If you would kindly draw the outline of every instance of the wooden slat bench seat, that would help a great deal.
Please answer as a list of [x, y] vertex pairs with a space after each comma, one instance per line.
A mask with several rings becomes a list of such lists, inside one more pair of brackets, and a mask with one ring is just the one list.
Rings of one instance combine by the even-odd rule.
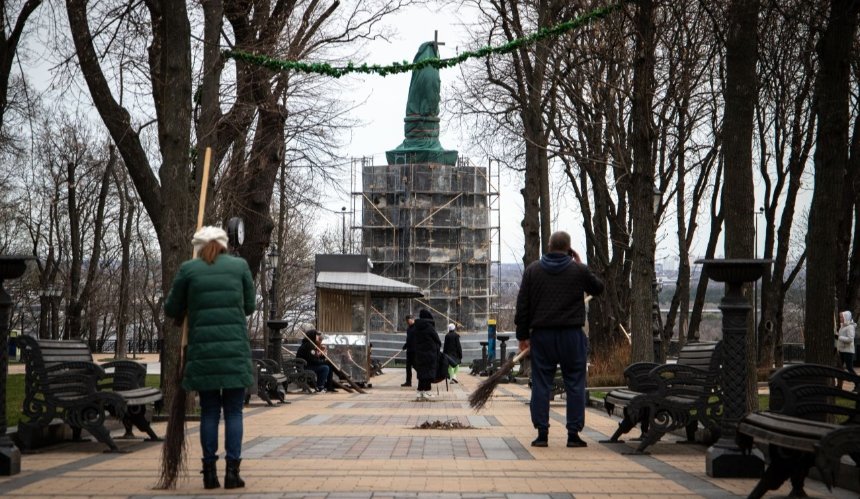
[[623, 417], [616, 431], [606, 443], [623, 442], [618, 438], [640, 423], [642, 430], [641, 441], [635, 452], [640, 453], [661, 439], [666, 433], [682, 428], [686, 429], [688, 441], [693, 441], [698, 424], [702, 423], [715, 435], [719, 430], [718, 415], [722, 413], [719, 388], [720, 358], [719, 342], [688, 343], [681, 351], [676, 364], [633, 363], [624, 372], [628, 387], [610, 391], [605, 398], [606, 411], [611, 415], [615, 407], [623, 408]]
[[[750, 450], [754, 444], [768, 448], [769, 464], [761, 479], [750, 494], [749, 498], [760, 498], [769, 490], [778, 489], [787, 479], [791, 480], [793, 497], [805, 497], [804, 482], [810, 468], [815, 464], [828, 488], [834, 486], [842, 456], [849, 455], [860, 467], [860, 397], [856, 387], [860, 386], [860, 378], [840, 369], [814, 364], [797, 364], [780, 369], [770, 378], [770, 406], [768, 410], [748, 414], [739, 423], [737, 440], [741, 448]], [[855, 391], [844, 390], [839, 387], [847, 381], [853, 383]]]
[[80, 440], [81, 430], [86, 430], [113, 452], [120, 451], [104, 424], [109, 413], [121, 419], [126, 429], [126, 436], [130, 435], [132, 424], [148, 434], [150, 440], [160, 440], [151, 427], [146, 417], [146, 406], [162, 399], [160, 390], [145, 386], [146, 367], [131, 361], [113, 361], [100, 366], [93, 361], [92, 355], [86, 343], [75, 341], [42, 340], [28, 336], [20, 336], [16, 341], [22, 353], [22, 359], [25, 364], [25, 396], [22, 413], [30, 420], [24, 424], [48, 426], [54, 418], [59, 417], [73, 429], [74, 440]]

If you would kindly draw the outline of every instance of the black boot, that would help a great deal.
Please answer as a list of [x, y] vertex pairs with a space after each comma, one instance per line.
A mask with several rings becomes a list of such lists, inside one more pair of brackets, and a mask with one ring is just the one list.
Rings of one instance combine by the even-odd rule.
[[220, 483], [218, 479], [217, 472], [216, 461], [206, 462], [208, 461], [203, 461], [203, 469], [201, 472], [203, 475], [204, 488], [209, 489], [220, 488]]
[[568, 434], [567, 447], [572, 448], [587, 447], [587, 443], [580, 438], [577, 432], [569, 432]]
[[239, 475], [239, 471], [241, 460], [234, 460], [228, 459], [227, 462], [224, 488], [226, 489], [241, 488], [245, 486], [245, 483]]
[[536, 447], [548, 447], [548, 430], [538, 430], [538, 436], [531, 444], [531, 446]]

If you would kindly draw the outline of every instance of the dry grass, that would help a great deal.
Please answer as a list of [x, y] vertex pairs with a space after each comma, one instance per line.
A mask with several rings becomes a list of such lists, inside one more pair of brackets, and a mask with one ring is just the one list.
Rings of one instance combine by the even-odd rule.
[[631, 346], [626, 343], [620, 343], [616, 347], [606, 351], [598, 352], [592, 352], [588, 376], [588, 386], [619, 386], [625, 384], [623, 373], [626, 367], [630, 364], [631, 350]]

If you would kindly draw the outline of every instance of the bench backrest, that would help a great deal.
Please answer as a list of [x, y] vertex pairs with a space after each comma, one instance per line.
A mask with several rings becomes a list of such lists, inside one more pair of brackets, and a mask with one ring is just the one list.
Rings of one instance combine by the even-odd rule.
[[720, 367], [720, 363], [719, 348], [720, 342], [700, 342], [696, 343], [689, 343], [684, 346], [679, 353], [677, 364], [695, 367], [707, 371], [718, 371]]
[[835, 420], [840, 423], [860, 425], [860, 393], [850, 391], [840, 388], [838, 381], [852, 383], [856, 386], [860, 386], [860, 376], [853, 375], [844, 370], [817, 364], [797, 364], [782, 368], [773, 374], [769, 380], [770, 396], [769, 410], [793, 416], [822, 421]]
[[[720, 342], [700, 342], [688, 344], [681, 350], [676, 365], [694, 368], [698, 371], [693, 372], [675, 369], [663, 372], [661, 376], [665, 385], [671, 386], [672, 394], [695, 397], [709, 396], [717, 390], [719, 382], [721, 365]], [[707, 373], [704, 377], [699, 371]]]

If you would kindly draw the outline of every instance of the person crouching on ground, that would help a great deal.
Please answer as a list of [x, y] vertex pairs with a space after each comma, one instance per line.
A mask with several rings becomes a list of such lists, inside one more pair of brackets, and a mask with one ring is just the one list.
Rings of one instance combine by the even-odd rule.
[[532, 389], [530, 405], [531, 419], [539, 434], [531, 445], [537, 447], [547, 447], [548, 441], [550, 395], [557, 365], [560, 365], [566, 393], [566, 425], [568, 433], [567, 447], [584, 447], [588, 445], [578, 436], [584, 427], [585, 389], [588, 341], [582, 327], [585, 322], [584, 292], [596, 297], [603, 291], [603, 283], [582, 263], [576, 252], [571, 249], [570, 235], [565, 232], [555, 232], [550, 237], [548, 251], [539, 261], [533, 262], [524, 271], [517, 299], [515, 319], [516, 333], [520, 351], [530, 348], [532, 376]]
[[443, 353], [449, 356], [448, 376], [452, 383], [459, 383], [456, 377], [459, 369], [459, 365], [462, 360], [462, 348], [459, 334], [457, 333], [455, 324], [451, 323], [448, 326], [448, 332], [445, 337], [443, 349]]
[[185, 391], [198, 391], [201, 409], [200, 440], [203, 453], [202, 457], [204, 488], [211, 489], [220, 487], [216, 469], [220, 415], [223, 409], [225, 425], [226, 472], [224, 486], [229, 489], [244, 487], [244, 482], [239, 474], [243, 433], [243, 406], [246, 388], [254, 384], [253, 371], [246, 319], [255, 309], [256, 292], [248, 264], [244, 259], [227, 254], [228, 237], [225, 231], [216, 227], [204, 227], [194, 234], [192, 241], [198, 257], [182, 263], [164, 306], [166, 316], [176, 319], [188, 316], [188, 344], [182, 385]]
[[426, 400], [432, 397], [430, 392], [431, 386], [436, 374], [439, 352], [442, 345], [438, 334], [435, 329], [435, 324], [431, 313], [423, 308], [419, 313], [419, 318], [415, 321], [414, 330], [414, 367], [417, 373], [418, 383], [417, 389], [419, 400]]
[[296, 353], [296, 357], [304, 360], [307, 364], [307, 369], [312, 370], [316, 375], [316, 392], [319, 393], [325, 391], [327, 386], [331, 386], [333, 373], [331, 367], [327, 362], [320, 350], [321, 336], [316, 330], [312, 329], [305, 332], [304, 337]]

